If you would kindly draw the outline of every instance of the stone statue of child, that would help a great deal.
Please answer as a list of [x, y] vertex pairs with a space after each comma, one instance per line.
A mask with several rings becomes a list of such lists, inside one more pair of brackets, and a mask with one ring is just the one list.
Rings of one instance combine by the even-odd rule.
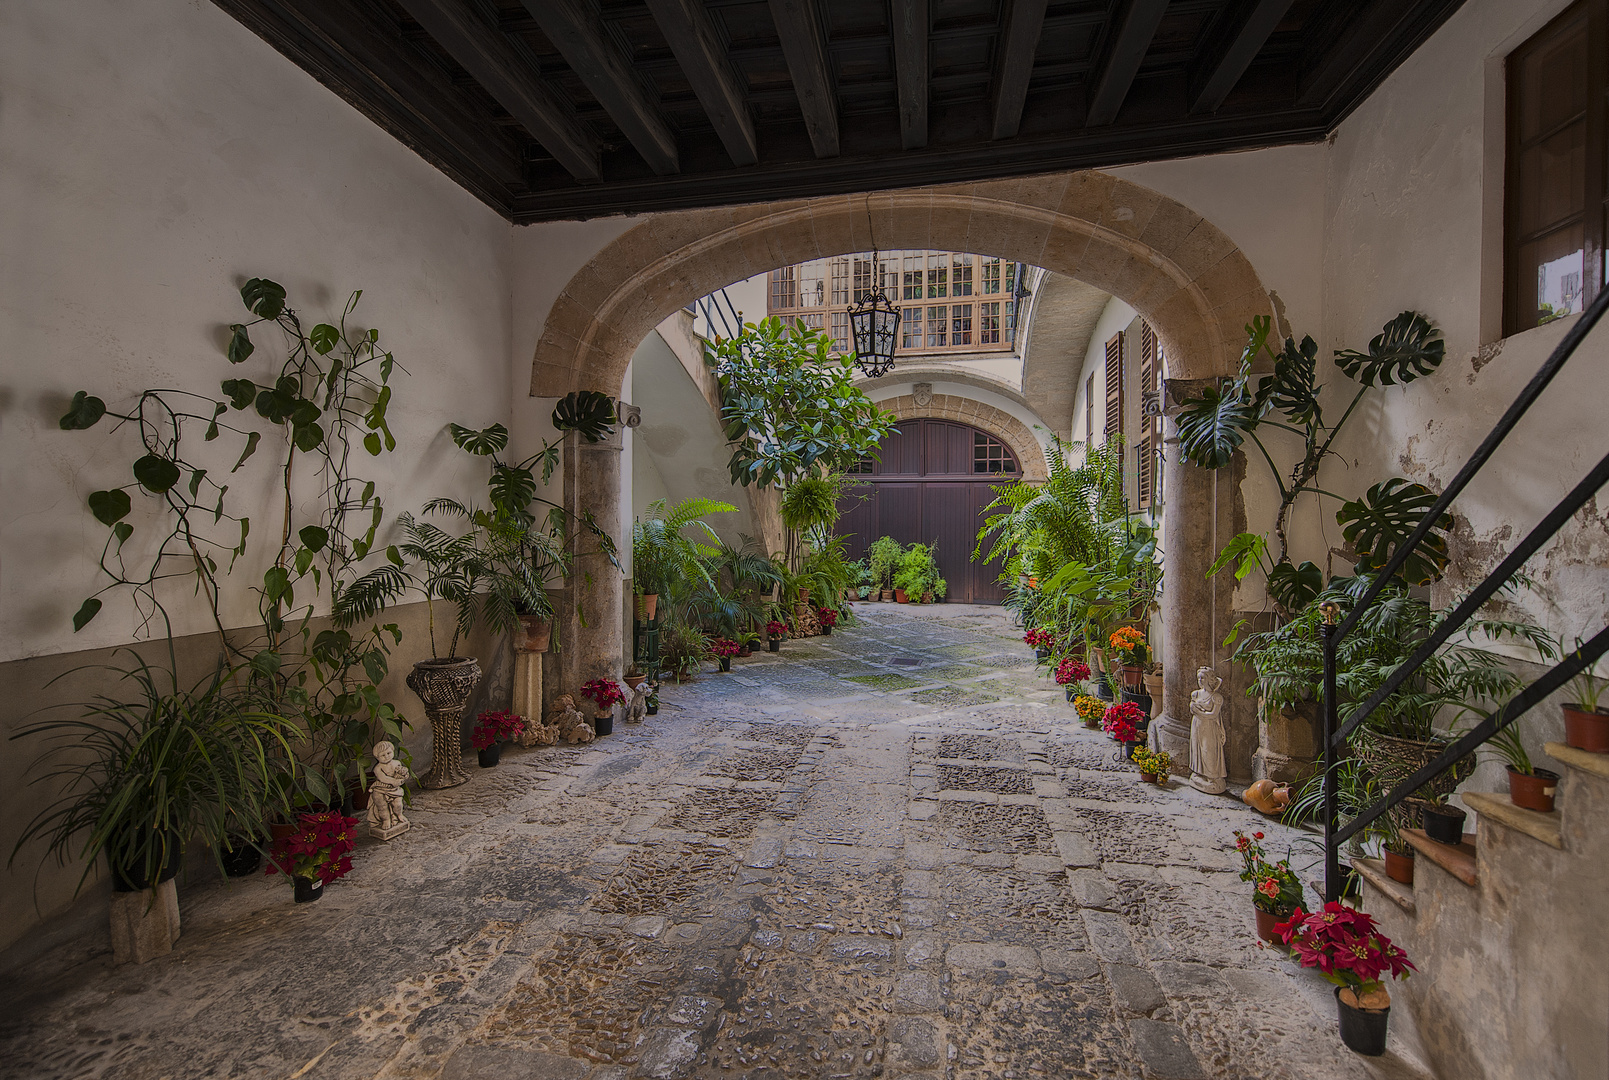
[[1224, 750], [1226, 735], [1223, 716], [1224, 696], [1219, 690], [1223, 682], [1211, 667], [1203, 666], [1198, 669], [1198, 689], [1190, 695], [1191, 725], [1190, 746], [1191, 786], [1207, 793], [1222, 793], [1227, 789]]
[[369, 791], [368, 823], [370, 835], [381, 840], [389, 840], [407, 831], [412, 825], [402, 814], [403, 788], [411, 774], [407, 766], [395, 759], [395, 747], [388, 741], [380, 741], [374, 747], [375, 765]]

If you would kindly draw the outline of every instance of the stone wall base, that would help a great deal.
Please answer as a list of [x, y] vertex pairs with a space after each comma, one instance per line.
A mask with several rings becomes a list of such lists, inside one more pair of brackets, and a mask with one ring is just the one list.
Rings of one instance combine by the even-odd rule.
[[169, 953], [180, 934], [180, 918], [175, 879], [170, 879], [158, 885], [154, 896], [149, 890], [127, 893], [114, 893], [110, 911], [110, 924], [114, 963], [141, 963]]

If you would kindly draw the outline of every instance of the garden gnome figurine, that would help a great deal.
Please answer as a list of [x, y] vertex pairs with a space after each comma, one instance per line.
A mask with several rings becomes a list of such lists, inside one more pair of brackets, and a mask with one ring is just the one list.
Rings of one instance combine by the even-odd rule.
[[1212, 668], [1204, 666], [1198, 669], [1198, 689], [1190, 695], [1191, 724], [1190, 749], [1191, 785], [1201, 791], [1215, 794], [1224, 792], [1227, 786], [1224, 753], [1226, 735], [1223, 718], [1224, 696], [1219, 691], [1221, 680]]
[[388, 741], [381, 741], [374, 745], [375, 764], [368, 811], [369, 834], [379, 840], [387, 841], [409, 830], [412, 824], [402, 815], [403, 787], [411, 774], [407, 766], [395, 759], [395, 747]]

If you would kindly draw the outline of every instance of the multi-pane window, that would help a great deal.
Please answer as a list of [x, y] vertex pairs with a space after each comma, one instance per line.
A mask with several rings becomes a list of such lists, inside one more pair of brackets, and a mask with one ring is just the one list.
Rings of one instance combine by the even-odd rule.
[[950, 345], [971, 345], [973, 340], [972, 309], [972, 304], [955, 304], [950, 307], [951, 326]]
[[798, 317], [809, 329], [818, 331], [824, 329], [824, 316], [821, 314], [804, 314]]
[[785, 267], [771, 272], [770, 306], [772, 310], [792, 308], [798, 307], [797, 267]]
[[980, 303], [979, 308], [979, 344], [995, 344], [1001, 342], [1001, 328], [1000, 301]]
[[954, 252], [951, 257], [951, 295], [955, 297], [973, 296], [973, 256]]
[[850, 304], [850, 260], [846, 258], [835, 258], [830, 261], [830, 274], [831, 286], [830, 290], [831, 302], [834, 306]]
[[947, 316], [948, 306], [940, 305], [927, 307], [927, 325], [926, 348], [940, 348], [946, 345]]
[[831, 313], [831, 333], [834, 351], [842, 353], [849, 351], [849, 322], [847, 312], [836, 311]]
[[860, 458], [845, 471], [849, 474], [858, 475], [873, 474], [875, 467], [875, 460], [869, 456], [865, 456]]
[[1603, 285], [1605, 273], [1605, 223], [1609, 191], [1609, 125], [1604, 66], [1591, 61], [1609, 50], [1609, 30], [1589, 17], [1590, 0], [1579, 0], [1507, 57], [1508, 104], [1504, 331], [1511, 334], [1582, 310]]
[[1016, 334], [1017, 323], [1016, 316], [1017, 305], [1016, 301], [1004, 301], [1004, 320], [1005, 338], [1007, 343], [1014, 343]]
[[907, 349], [920, 349], [924, 348], [923, 327], [923, 308], [919, 306], [909, 306], [902, 309], [901, 330], [901, 347]]
[[982, 432], [974, 431], [974, 442], [973, 473], [992, 474], [1015, 474], [1018, 470], [1016, 460], [1009, 449], [998, 440]]
[[824, 260], [814, 260], [803, 264], [798, 269], [799, 293], [799, 305], [805, 307], [817, 307], [825, 305], [827, 298], [825, 276], [826, 265]]
[[927, 289], [926, 294], [927, 298], [942, 298], [948, 296], [947, 285], [949, 262], [949, 257], [944, 254], [929, 254], [927, 258]]
[[998, 294], [1001, 290], [1001, 263], [999, 259], [992, 259], [984, 262], [982, 266], [982, 293], [987, 294]]
[[924, 255], [906, 255], [903, 259], [902, 299], [922, 299], [924, 295]]
[[874, 271], [873, 264], [870, 258], [856, 257], [853, 262], [853, 295], [852, 302], [857, 304], [863, 301], [873, 288], [874, 282]]

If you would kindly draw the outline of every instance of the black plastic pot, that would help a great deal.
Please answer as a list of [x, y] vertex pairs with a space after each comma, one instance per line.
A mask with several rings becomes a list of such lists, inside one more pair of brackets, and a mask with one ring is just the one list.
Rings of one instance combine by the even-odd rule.
[[727, 656], [719, 657], [719, 670], [724, 673], [729, 673], [731, 669], [731, 657]]
[[1375, 1010], [1365, 1010], [1349, 1005], [1341, 999], [1342, 987], [1335, 987], [1334, 992], [1336, 997], [1339, 1017], [1339, 1032], [1343, 1042], [1349, 1049], [1366, 1056], [1381, 1056], [1385, 1051], [1390, 1008]]
[[1072, 685], [1068, 685], [1064, 688], [1067, 702], [1070, 703], [1074, 702], [1078, 694], [1077, 688]]
[[478, 760], [481, 768], [489, 768], [494, 767], [499, 763], [501, 750], [500, 744], [494, 743], [489, 747], [478, 750]]
[[1125, 759], [1132, 761], [1135, 749], [1144, 745], [1143, 741], [1136, 741], [1132, 742], [1126, 742], [1122, 743], [1123, 749], [1123, 755]]
[[318, 901], [323, 895], [323, 884], [320, 879], [295, 876], [293, 879], [295, 892], [293, 901], [297, 904]]
[[255, 872], [261, 864], [262, 853], [245, 837], [233, 837], [219, 852], [220, 862], [226, 875], [231, 878], [245, 877]]
[[182, 865], [184, 847], [177, 832], [169, 832], [166, 863], [153, 883], [146, 874], [143, 859], [131, 854], [115, 853], [123, 857], [114, 857], [114, 852], [108, 847], [108, 858], [110, 863], [113, 888], [115, 892], [137, 892], [174, 878]]
[[1463, 825], [1467, 815], [1463, 809], [1449, 805], [1424, 807], [1423, 816], [1424, 831], [1432, 839], [1445, 844], [1455, 846], [1463, 842]]
[[611, 734], [613, 729], [614, 715], [612, 709], [610, 712], [597, 715], [594, 722], [595, 726], [595, 734], [599, 736], [605, 736]]
[[1096, 683], [1096, 696], [1101, 699], [1107, 701], [1113, 701], [1113, 696], [1112, 691], [1109, 685], [1104, 681], [1100, 681]]
[[1050, 657], [1050, 650], [1045, 648], [1036, 648], [1035, 653], [1037, 660], [1044, 660]]
[[823, 635], [831, 636], [832, 632], [832, 626], [822, 626], [821, 631]]
[[651, 696], [646, 703], [646, 715], [657, 715], [659, 708], [659, 702]]
[[1149, 716], [1153, 707], [1153, 699], [1150, 695], [1125, 688], [1122, 694], [1123, 702], [1136, 704]]
[[781, 639], [773, 637], [768, 639], [768, 651], [772, 653], [778, 653], [780, 650]]

